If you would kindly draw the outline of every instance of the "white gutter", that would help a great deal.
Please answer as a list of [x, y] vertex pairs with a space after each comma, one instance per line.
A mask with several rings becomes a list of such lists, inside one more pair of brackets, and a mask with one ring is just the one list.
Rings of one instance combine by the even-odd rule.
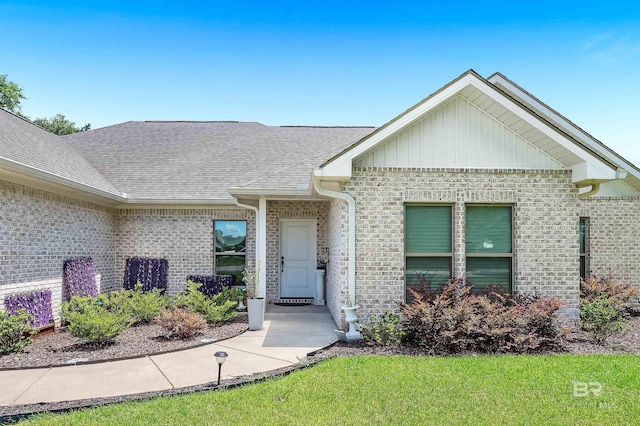
[[309, 188], [288, 189], [276, 188], [250, 188], [232, 187], [227, 190], [232, 196], [239, 196], [247, 195], [256, 196], [254, 195], [263, 196], [307, 196], [311, 193]]
[[314, 170], [313, 186], [318, 194], [328, 197], [342, 200], [347, 202], [348, 206], [348, 292], [349, 302], [351, 306], [355, 306], [355, 292], [356, 262], [356, 208], [355, 201], [350, 194], [327, 189], [321, 186], [320, 177], [316, 170]]
[[208, 206], [215, 205], [230, 205], [234, 201], [231, 199], [215, 199], [179, 198], [134, 198], [132, 195], [124, 193], [125, 199], [122, 208], [128, 208], [130, 204], [138, 204], [142, 205], [146, 204], [159, 205], [178, 205], [182, 206], [185, 205]]

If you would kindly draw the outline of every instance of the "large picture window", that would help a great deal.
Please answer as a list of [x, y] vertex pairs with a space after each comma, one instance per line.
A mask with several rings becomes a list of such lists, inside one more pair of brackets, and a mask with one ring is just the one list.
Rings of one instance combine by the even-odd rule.
[[411, 294], [407, 289], [411, 288], [417, 291], [424, 290], [423, 286], [425, 282], [431, 285], [431, 289], [435, 289], [445, 283], [452, 275], [452, 207], [437, 205], [407, 205], [405, 209], [405, 267], [406, 301], [411, 302]]
[[466, 205], [466, 278], [468, 282], [474, 285], [474, 290], [481, 291], [489, 287], [498, 286], [507, 291], [512, 291], [512, 262], [513, 258], [512, 239], [512, 206], [507, 206]]
[[246, 221], [230, 220], [215, 220], [214, 225], [214, 273], [218, 275], [231, 275], [235, 277], [235, 284], [239, 285], [243, 283], [242, 276], [242, 271], [245, 267], [246, 255]]

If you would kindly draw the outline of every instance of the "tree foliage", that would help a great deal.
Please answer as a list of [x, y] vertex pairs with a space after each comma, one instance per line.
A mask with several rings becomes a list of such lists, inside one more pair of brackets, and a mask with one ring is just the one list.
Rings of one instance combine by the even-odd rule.
[[21, 113], [21, 101], [26, 98], [22, 92], [22, 88], [16, 83], [9, 80], [7, 74], [0, 74], [0, 107], [5, 109], [57, 135], [67, 135], [83, 131], [89, 130], [92, 126], [88, 123], [81, 127], [77, 127], [75, 123], [67, 119], [64, 115], [59, 113], [50, 118], [43, 117], [32, 120], [27, 116]]
[[0, 74], [0, 107], [14, 113], [19, 113], [21, 108], [21, 100], [26, 99], [22, 92], [22, 88], [14, 82], [8, 80], [7, 74]]
[[77, 127], [75, 123], [69, 120], [62, 114], [58, 113], [51, 118], [37, 118], [32, 121], [35, 124], [49, 131], [58, 135], [67, 135], [84, 131], [89, 130], [92, 126], [88, 123], [81, 127]]

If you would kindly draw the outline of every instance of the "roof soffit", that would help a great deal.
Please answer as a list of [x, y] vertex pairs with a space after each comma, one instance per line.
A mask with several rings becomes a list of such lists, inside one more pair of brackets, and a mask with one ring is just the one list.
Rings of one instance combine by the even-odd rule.
[[527, 106], [573, 136], [600, 156], [604, 157], [608, 161], [615, 167], [628, 171], [630, 175], [623, 181], [640, 191], [640, 169], [635, 165], [628, 161], [610, 148], [564, 116], [500, 73], [496, 72], [486, 80]]

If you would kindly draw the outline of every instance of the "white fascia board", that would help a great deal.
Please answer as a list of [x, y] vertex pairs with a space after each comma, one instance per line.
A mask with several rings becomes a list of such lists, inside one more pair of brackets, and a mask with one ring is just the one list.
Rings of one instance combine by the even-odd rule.
[[289, 189], [267, 188], [251, 188], [234, 187], [228, 188], [228, 192], [233, 196], [240, 195], [269, 196], [307, 196], [311, 194], [310, 188], [306, 189]]
[[129, 208], [133, 205], [139, 205], [148, 207], [149, 205], [176, 206], [190, 206], [233, 205], [234, 203], [233, 198], [225, 199], [187, 199], [173, 198], [175, 199], [167, 198], [127, 198], [121, 207], [124, 208]]
[[620, 156], [605, 145], [596, 141], [593, 137], [537, 99], [499, 74], [495, 74], [487, 80], [493, 84], [504, 87], [507, 91], [512, 93], [522, 101], [530, 106], [532, 109], [537, 110], [551, 119], [560, 127], [569, 133], [573, 134], [579, 138], [591, 149], [604, 157], [612, 163], [617, 164], [620, 168], [630, 172], [635, 176], [640, 179], [640, 171], [637, 167]]
[[110, 201], [125, 202], [126, 198], [125, 193], [117, 194], [95, 188], [85, 184], [51, 173], [45, 171], [28, 165], [0, 157], [0, 168], [16, 175], [21, 175], [31, 179], [40, 180], [53, 184], [62, 186], [72, 190], [102, 198]]
[[352, 172], [352, 161], [356, 158], [372, 148], [382, 141], [395, 134], [401, 131], [423, 115], [436, 108], [470, 84], [478, 87], [478, 84], [473, 84], [479, 80], [475, 75], [468, 73], [449, 86], [438, 92], [433, 95], [407, 112], [388, 123], [358, 145], [347, 151], [320, 169], [320, 173], [322, 177], [328, 180], [332, 177], [344, 180], [350, 179]]
[[486, 84], [483, 84], [476, 87], [492, 99], [505, 107], [522, 119], [537, 129], [586, 162], [590, 164], [589, 171], [598, 174], [596, 175], [614, 176], [610, 178], [614, 180], [616, 170], [580, 146], [575, 142], [537, 117], [517, 103], [503, 94]]

